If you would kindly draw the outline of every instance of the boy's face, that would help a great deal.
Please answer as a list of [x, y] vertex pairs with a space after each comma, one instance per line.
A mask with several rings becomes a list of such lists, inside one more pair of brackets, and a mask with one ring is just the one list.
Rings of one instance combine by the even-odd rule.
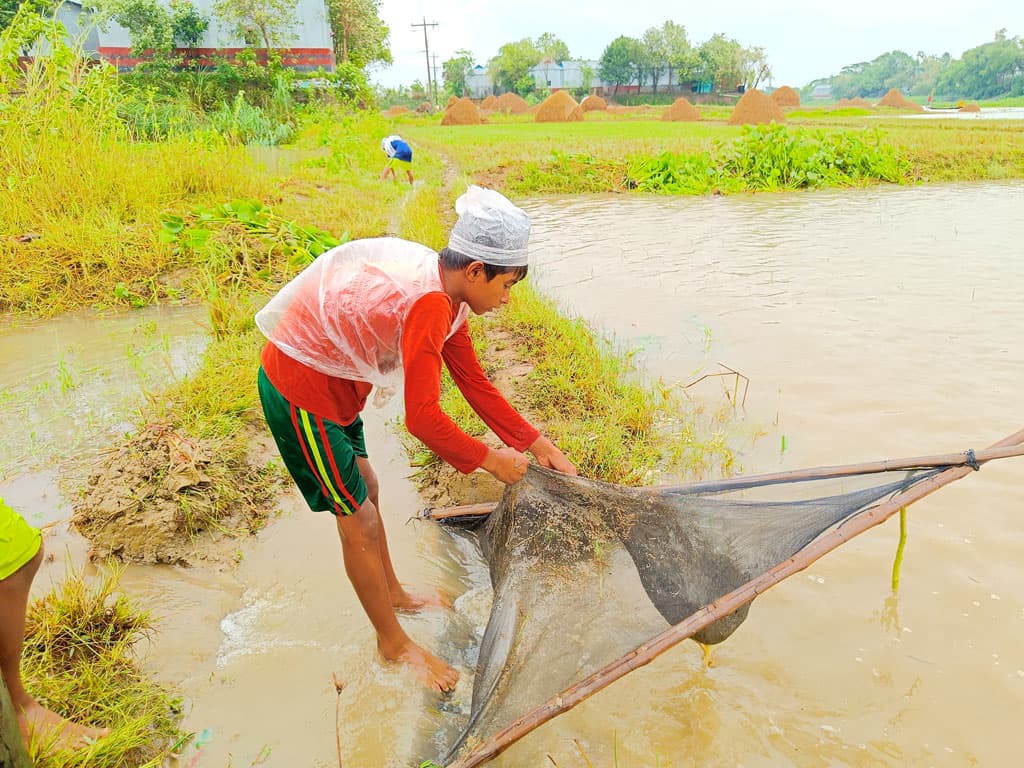
[[517, 272], [509, 272], [496, 275], [488, 281], [483, 266], [480, 262], [475, 262], [467, 268], [467, 275], [469, 279], [466, 300], [474, 314], [481, 315], [498, 308], [509, 301], [511, 288], [521, 279]]

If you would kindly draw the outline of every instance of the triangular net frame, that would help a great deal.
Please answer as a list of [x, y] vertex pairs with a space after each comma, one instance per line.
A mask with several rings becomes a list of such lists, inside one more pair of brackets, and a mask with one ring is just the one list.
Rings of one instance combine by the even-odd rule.
[[754, 597], [912, 502], [979, 467], [986, 460], [1023, 454], [1024, 429], [985, 450], [797, 471], [670, 487], [628, 488], [531, 467], [524, 479], [508, 489], [493, 511], [441, 516], [453, 534], [474, 540], [488, 564], [494, 594], [490, 617], [480, 646], [469, 719], [461, 732], [448, 738], [437, 758], [439, 765], [468, 768], [485, 763], [530, 731], [688, 637], [710, 645], [724, 641], [744, 623]]

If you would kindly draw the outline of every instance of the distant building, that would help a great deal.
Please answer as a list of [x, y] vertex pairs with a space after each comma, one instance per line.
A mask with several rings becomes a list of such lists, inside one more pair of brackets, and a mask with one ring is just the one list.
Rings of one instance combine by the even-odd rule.
[[599, 64], [595, 61], [577, 61], [573, 60], [558, 62], [548, 59], [534, 66], [529, 73], [534, 79], [539, 90], [548, 89], [552, 91], [563, 89], [575, 89], [584, 87], [585, 75], [589, 74], [589, 87], [595, 87], [600, 85], [597, 74]]
[[[89, 4], [67, 0], [58, 7], [57, 18], [64, 26], [72, 43], [81, 46], [84, 55], [109, 62], [121, 70], [127, 70], [150, 58], [145, 54], [137, 55], [132, 52], [128, 30], [111, 21], [105, 31], [96, 26]], [[326, 70], [333, 71], [335, 63], [331, 31], [324, 0], [295, 0], [295, 22], [291, 32], [293, 38], [290, 47], [279, 48], [284, 65], [298, 71]], [[178, 47], [177, 52], [184, 60], [203, 65], [211, 65], [219, 59], [232, 58], [246, 48], [256, 49], [258, 60], [266, 60], [266, 50], [259, 47], [258, 39], [241, 40], [221, 27], [212, 10], [215, 0], [191, 0], [197, 11], [208, 19], [210, 25], [195, 48]], [[47, 48], [45, 44], [38, 47], [33, 53], [46, 55]]]
[[479, 64], [474, 66], [466, 78], [466, 96], [475, 99], [481, 99], [494, 93], [493, 83], [486, 68]]

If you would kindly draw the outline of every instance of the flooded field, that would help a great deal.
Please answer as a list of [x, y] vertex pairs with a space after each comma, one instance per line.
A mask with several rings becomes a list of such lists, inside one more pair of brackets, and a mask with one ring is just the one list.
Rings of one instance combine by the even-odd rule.
[[[705, 198], [602, 197], [538, 198], [525, 203], [534, 220], [532, 279], [568, 313], [581, 316], [637, 359], [649, 376], [680, 387], [706, 409], [728, 408], [729, 377], [701, 377], [730, 368], [750, 380], [744, 404], [733, 413], [729, 434], [742, 472], [761, 472], [980, 448], [1024, 426], [1019, 396], [1024, 386], [1024, 184], [984, 184]], [[492, 764], [502, 766], [586, 765], [573, 740], [578, 740], [595, 766], [962, 766], [1015, 764], [1018, 752], [1017, 719], [1024, 702], [1024, 523], [1024, 460], [1006, 458], [914, 505], [898, 598], [888, 588], [896, 540], [895, 520], [866, 534], [759, 598], [743, 628], [715, 651], [715, 667], [705, 669], [697, 646], [685, 643], [522, 740]], [[382, 484], [382, 509], [399, 578], [442, 588], [456, 598], [456, 611], [403, 618], [411, 634], [459, 665], [464, 677], [453, 697], [439, 704], [406, 673], [377, 665], [372, 632], [344, 575], [332, 519], [308, 512], [293, 493], [282, 498], [280, 514], [253, 540], [239, 542], [238, 564], [216, 568], [130, 566], [121, 586], [155, 611], [158, 633], [142, 652], [151, 673], [184, 693], [186, 727], [203, 736], [177, 766], [337, 766], [339, 742], [346, 766], [407, 766], [434, 755], [436, 737], [468, 712], [475, 647], [489, 608], [487, 567], [432, 523], [409, 522], [419, 505], [405, 457], [387, 422], [396, 412], [371, 410], [366, 415], [368, 445]], [[0, 493], [38, 524], [68, 518], [81, 469], [126, 425], [153, 376], [186, 374], [205, 342], [194, 311], [97, 319], [70, 318], [6, 329], [1, 334], [4, 441], [0, 461]], [[64, 577], [64, 563], [83, 561], [84, 544], [57, 525], [46, 542], [56, 557], [36, 579], [39, 592]], [[337, 695], [331, 673], [345, 684]]]

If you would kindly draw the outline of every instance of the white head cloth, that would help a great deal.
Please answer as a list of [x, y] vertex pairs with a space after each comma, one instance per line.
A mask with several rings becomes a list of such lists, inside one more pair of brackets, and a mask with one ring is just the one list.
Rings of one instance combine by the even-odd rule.
[[528, 216], [500, 193], [473, 185], [456, 201], [455, 206], [458, 217], [450, 235], [448, 248], [463, 255], [495, 266], [512, 267], [526, 266], [528, 262], [528, 243], [531, 225]]

